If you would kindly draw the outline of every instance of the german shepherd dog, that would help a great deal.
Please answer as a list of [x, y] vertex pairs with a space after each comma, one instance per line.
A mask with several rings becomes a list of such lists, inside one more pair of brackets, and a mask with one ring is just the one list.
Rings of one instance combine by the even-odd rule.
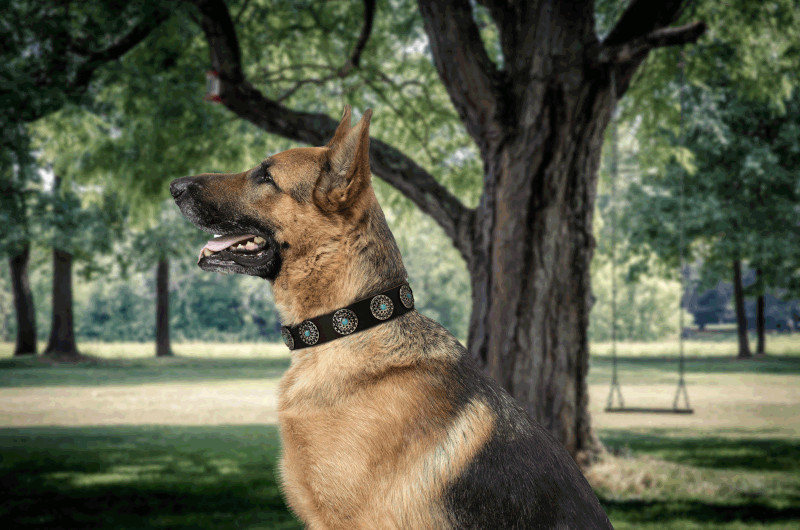
[[[577, 529], [611, 528], [611, 524], [583, 475], [564, 447], [537, 423], [503, 389], [474, 365], [464, 347], [439, 324], [413, 310], [363, 331], [292, 352], [291, 365], [280, 383], [278, 412], [283, 446], [281, 469], [283, 491], [292, 510], [312, 529], [564, 528]], [[236, 174], [206, 174], [175, 179], [170, 190], [183, 215], [201, 230], [222, 235], [202, 249], [198, 264], [204, 270], [249, 274], [270, 280], [283, 324], [290, 327], [405, 283], [408, 277], [395, 241], [372, 189], [368, 151], [370, 109], [354, 127], [349, 106], [328, 146], [291, 149], [271, 156], [255, 167]]]

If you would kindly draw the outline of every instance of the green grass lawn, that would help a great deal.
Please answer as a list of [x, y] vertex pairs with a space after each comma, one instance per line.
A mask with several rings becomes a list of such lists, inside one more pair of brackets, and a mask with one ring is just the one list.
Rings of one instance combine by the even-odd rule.
[[[179, 356], [169, 359], [152, 359], [151, 344], [85, 344], [81, 350], [92, 358], [77, 364], [54, 364], [42, 359], [11, 359], [11, 345], [0, 343], [0, 479], [4, 494], [0, 509], [0, 528], [209, 528], [220, 529], [300, 527], [282, 502], [275, 470], [279, 441], [274, 415], [276, 382], [289, 363], [281, 346], [253, 344], [178, 344], [175, 349]], [[695, 415], [615, 415], [602, 412], [611, 371], [608, 344], [593, 344], [589, 383], [593, 425], [609, 452], [587, 474], [616, 528], [799, 528], [800, 519], [800, 336], [768, 338], [771, 356], [751, 361], [734, 361], [735, 343], [687, 341], [687, 379]], [[676, 342], [620, 345], [618, 370], [626, 401], [639, 406], [671, 404], [676, 379]]]

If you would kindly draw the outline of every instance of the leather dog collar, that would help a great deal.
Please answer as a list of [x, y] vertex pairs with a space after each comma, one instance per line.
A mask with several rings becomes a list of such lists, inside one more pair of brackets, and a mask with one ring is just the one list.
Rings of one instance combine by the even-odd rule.
[[359, 332], [402, 315], [414, 309], [414, 297], [408, 283], [401, 285], [356, 302], [338, 310], [306, 320], [296, 326], [285, 326], [281, 328], [281, 334], [284, 342], [291, 351], [317, 345]]

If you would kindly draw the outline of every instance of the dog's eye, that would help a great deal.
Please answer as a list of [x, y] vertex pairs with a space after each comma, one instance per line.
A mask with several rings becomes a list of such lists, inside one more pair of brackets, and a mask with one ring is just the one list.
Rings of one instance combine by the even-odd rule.
[[259, 168], [254, 175], [254, 179], [257, 183], [264, 184], [271, 184], [276, 185], [268, 169], [266, 168]]

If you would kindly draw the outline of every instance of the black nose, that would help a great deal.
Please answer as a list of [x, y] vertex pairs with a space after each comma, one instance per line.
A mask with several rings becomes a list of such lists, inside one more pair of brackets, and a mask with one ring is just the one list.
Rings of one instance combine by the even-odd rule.
[[192, 183], [191, 177], [182, 177], [173, 181], [170, 185], [170, 192], [174, 199], [178, 199], [180, 195], [184, 193]]

